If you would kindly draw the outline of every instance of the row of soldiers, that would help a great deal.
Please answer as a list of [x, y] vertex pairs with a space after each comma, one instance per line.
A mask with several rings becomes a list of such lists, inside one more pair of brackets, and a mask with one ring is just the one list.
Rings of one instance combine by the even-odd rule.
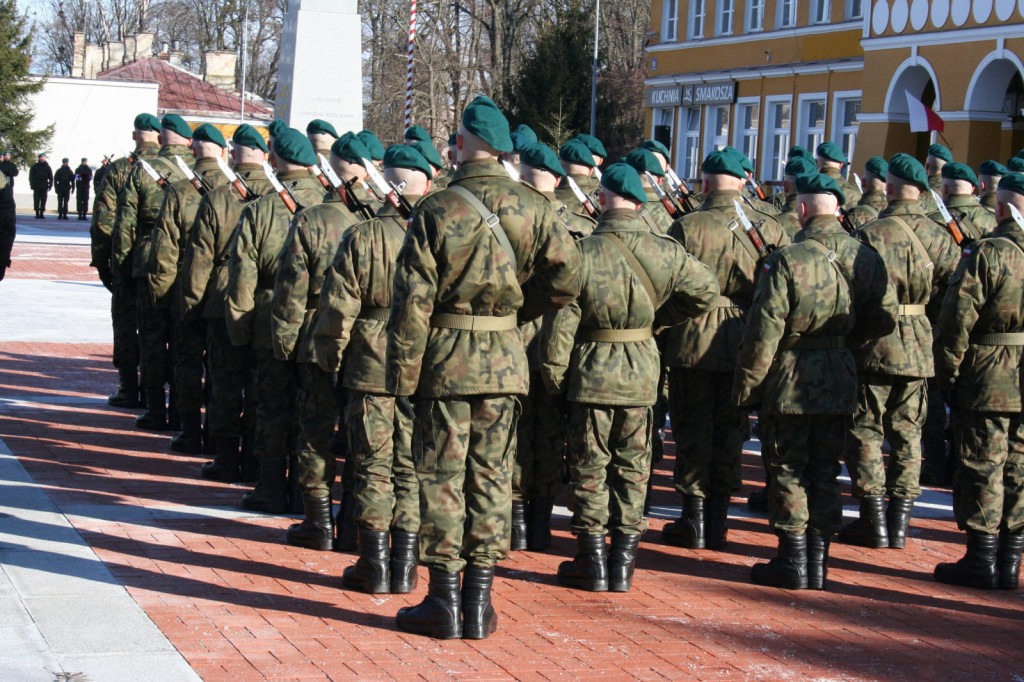
[[[818, 147], [813, 169], [797, 148], [785, 169], [783, 212], [751, 191], [752, 163], [735, 149], [716, 150], [702, 164], [702, 191], [692, 193], [670, 171], [668, 150], [654, 140], [600, 171], [607, 155], [597, 138], [582, 135], [554, 153], [522, 126], [513, 132], [493, 102], [479, 97], [466, 110], [448, 151], [457, 168], [446, 171], [428, 135], [415, 125], [387, 151], [369, 131], [339, 136], [327, 122], [312, 121], [304, 134], [275, 121], [269, 145], [248, 125], [232, 135], [233, 168], [223, 161], [228, 142], [210, 125], [192, 130], [176, 115], [136, 117], [134, 156], [115, 162], [96, 204], [93, 263], [114, 294], [115, 357], [122, 383], [111, 404], [132, 404], [144, 392], [143, 428], [174, 428], [164, 389], [170, 378], [181, 430], [171, 447], [194, 454], [214, 450], [202, 476], [220, 481], [257, 481], [242, 505], [275, 514], [300, 507], [306, 518], [287, 530], [288, 543], [319, 549], [359, 549], [359, 560], [342, 576], [345, 586], [370, 593], [414, 590], [417, 560], [430, 568], [430, 589], [424, 603], [398, 613], [400, 628], [437, 637], [484, 638], [497, 626], [489, 595], [494, 566], [512, 548], [542, 551], [549, 546], [552, 503], [560, 490], [565, 445], [577, 556], [559, 566], [559, 583], [588, 590], [629, 591], [641, 534], [652, 452], [665, 417], [654, 406], [665, 392], [677, 442], [676, 489], [682, 494], [683, 515], [662, 530], [662, 542], [696, 548], [722, 548], [750, 410], [759, 414], [773, 530], [780, 536], [779, 557], [754, 569], [754, 581], [786, 587], [824, 589], [829, 540], [839, 527], [838, 461], [846, 451], [863, 515], [843, 540], [901, 548], [915, 495], [920, 445], [889, 458], [895, 486], [877, 488], [883, 428], [924, 415], [923, 378], [931, 372], [931, 331], [924, 308], [957, 269], [957, 247], [922, 211], [918, 195], [929, 185], [921, 164], [902, 154], [870, 171], [884, 181], [889, 207], [850, 237], [852, 188], [838, 172], [846, 161], [835, 144]], [[942, 574], [969, 585], [990, 577], [1014, 584], [1020, 553], [1020, 513], [984, 514], [984, 532], [971, 525], [968, 484], [961, 525], [988, 536], [1004, 530], [999, 559], [979, 569], [977, 551]], [[333, 517], [331, 492], [340, 450], [347, 450], [338, 518]], [[875, 513], [888, 491], [890, 524]], [[135, 358], [129, 329], [142, 339]]]

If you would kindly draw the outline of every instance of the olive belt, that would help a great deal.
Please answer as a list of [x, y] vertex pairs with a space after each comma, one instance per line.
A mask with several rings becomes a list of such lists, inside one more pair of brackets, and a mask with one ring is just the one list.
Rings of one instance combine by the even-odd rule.
[[1015, 333], [986, 333], [972, 334], [970, 338], [970, 342], [976, 345], [999, 346], [1024, 346], [1024, 332], [1017, 332]]
[[641, 342], [653, 338], [653, 330], [649, 327], [644, 328], [628, 329], [579, 329], [577, 333], [577, 339], [583, 341], [613, 343], [618, 343]]
[[898, 312], [900, 316], [920, 316], [926, 314], [926, 306], [922, 304], [901, 304], [898, 308]]
[[362, 306], [358, 315], [358, 319], [381, 321], [388, 322], [390, 318], [391, 311], [390, 307]]
[[430, 327], [437, 328], [470, 331], [492, 332], [509, 331], [518, 328], [517, 315], [512, 315], [500, 317], [494, 316], [485, 316], [463, 315], [448, 313], [435, 313], [430, 320]]
[[815, 337], [793, 336], [782, 339], [777, 347], [781, 350], [817, 350], [840, 349], [846, 347], [846, 339], [842, 336], [829, 336]]

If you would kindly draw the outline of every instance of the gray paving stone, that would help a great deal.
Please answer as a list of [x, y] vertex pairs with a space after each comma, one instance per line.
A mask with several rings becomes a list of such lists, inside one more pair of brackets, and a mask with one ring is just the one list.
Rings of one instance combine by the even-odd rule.
[[102, 595], [114, 597], [125, 592], [122, 586], [115, 580], [110, 572], [94, 554], [91, 559], [29, 549], [17, 551], [0, 551], [0, 560], [11, 582], [19, 594], [26, 598], [37, 597], [80, 597]]
[[56, 654], [93, 654], [97, 653], [120, 654], [170, 653], [176, 650], [136, 603], [123, 592], [123, 598], [95, 597], [26, 598], [25, 605], [44, 638]]
[[170, 655], [166, 654], [147, 654], [135, 655], [128, 659], [121, 655], [113, 654], [73, 655], [62, 655], [58, 657], [65, 672], [81, 672], [87, 676], [88, 682], [119, 682], [141, 680], [148, 682], [193, 682], [201, 679], [185, 662], [179, 654]]
[[30, 657], [20, 656], [8, 656], [0, 653], [0, 679], [11, 682], [56, 682], [56, 673], [61, 671], [61, 667], [56, 657], [51, 652]]

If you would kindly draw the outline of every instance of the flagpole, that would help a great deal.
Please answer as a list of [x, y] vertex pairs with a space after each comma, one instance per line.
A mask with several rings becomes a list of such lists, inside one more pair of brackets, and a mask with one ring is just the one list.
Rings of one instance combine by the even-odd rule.
[[408, 44], [407, 67], [407, 77], [405, 111], [405, 127], [403, 131], [408, 129], [412, 123], [413, 78], [414, 51], [415, 43], [416, 13], [416, 0], [411, 0], [410, 23]]

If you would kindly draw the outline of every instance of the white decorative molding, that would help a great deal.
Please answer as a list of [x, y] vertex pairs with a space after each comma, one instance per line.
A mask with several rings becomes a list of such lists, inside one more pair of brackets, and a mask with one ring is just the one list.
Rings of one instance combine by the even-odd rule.
[[908, 49], [918, 46], [947, 45], [963, 44], [968, 42], [995, 41], [1001, 38], [1019, 38], [1024, 30], [1020, 23], [993, 25], [935, 32], [911, 33], [903, 35], [872, 37], [861, 41], [862, 48], [866, 51], [894, 49]]
[[872, 29], [875, 34], [883, 34], [889, 22], [889, 6], [887, 0], [878, 0], [875, 5], [872, 11]]
[[928, 21], [929, 11], [929, 4], [928, 0], [913, 0], [910, 11], [910, 19], [911, 27], [916, 31], [922, 30]]
[[955, 26], [960, 27], [966, 23], [971, 13], [971, 0], [952, 0], [951, 7], [950, 16]]
[[907, 26], [910, 11], [909, 7], [908, 0], [893, 0], [890, 20], [893, 31], [897, 33], [902, 33]]
[[763, 78], [775, 78], [836, 73], [857, 72], [863, 70], [863, 59], [835, 62], [811, 63], [800, 63], [783, 66], [768, 66], [730, 70], [695, 72], [691, 73], [662, 75], [646, 79], [644, 84], [648, 87], [654, 87], [672, 85], [685, 85], [726, 80], [755, 80]]
[[965, 98], [965, 106], [971, 111], [998, 112], [1002, 115], [1002, 106], [1007, 86], [1015, 70], [1024, 78], [1024, 65], [1016, 54], [1001, 46], [981, 60], [970, 81]]
[[707, 46], [729, 45], [748, 42], [764, 42], [774, 40], [784, 40], [804, 36], [849, 31], [855, 31], [860, 28], [860, 20], [854, 20], [825, 24], [818, 24], [811, 26], [771, 31], [764, 31], [707, 39], [700, 39], [672, 42], [665, 42], [646, 47], [647, 52], [657, 52], [695, 49]]
[[945, 24], [949, 17], [950, 7], [950, 0], [933, 0], [931, 8], [931, 17], [932, 23], [935, 28], [942, 28]]
[[993, 0], [973, 0], [973, 9], [972, 14], [975, 22], [981, 24], [987, 22], [991, 15], [993, 8]]
[[[901, 63], [890, 82], [885, 99], [885, 113], [906, 113], [907, 105], [904, 90], [908, 90], [914, 95], [920, 98], [927, 81], [921, 78], [916, 69], [922, 69], [934, 85], [936, 94], [933, 109], [937, 111], [941, 110], [941, 95], [937, 75], [929, 62], [920, 56], [914, 55]], [[908, 73], [913, 69], [914, 73]], [[904, 79], [904, 74], [908, 75]]]

